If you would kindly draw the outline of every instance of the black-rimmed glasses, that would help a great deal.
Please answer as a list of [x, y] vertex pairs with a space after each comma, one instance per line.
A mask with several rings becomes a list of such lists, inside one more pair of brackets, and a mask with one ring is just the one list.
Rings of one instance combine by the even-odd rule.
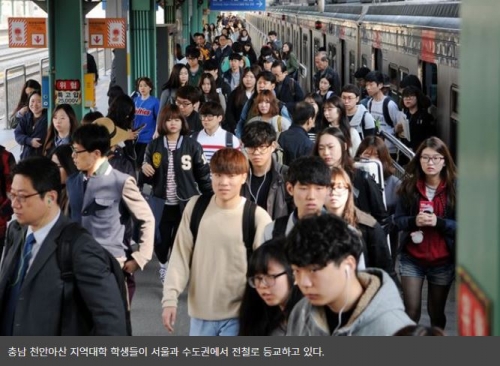
[[7, 196], [11, 202], [12, 204], [16, 199], [20, 204], [24, 204], [28, 198], [33, 197], [37, 195], [40, 195], [47, 192], [45, 191], [41, 191], [43, 192], [36, 192], [32, 194], [27, 195], [21, 194], [17, 194], [10, 192], [7, 193]]
[[283, 272], [273, 275], [261, 275], [253, 276], [248, 278], [248, 282], [249, 286], [253, 288], [257, 288], [259, 286], [263, 285], [267, 287], [273, 287], [275, 283], [277, 278], [287, 273], [287, 271], [283, 271]]

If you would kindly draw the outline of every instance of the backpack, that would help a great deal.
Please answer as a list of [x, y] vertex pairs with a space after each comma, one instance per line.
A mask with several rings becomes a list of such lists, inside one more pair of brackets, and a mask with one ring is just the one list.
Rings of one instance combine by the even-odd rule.
[[[247, 255], [247, 262], [250, 258], [253, 251], [253, 242], [255, 238], [255, 213], [257, 206], [256, 204], [247, 199], [244, 204], [242, 225], [243, 239], [245, 244]], [[197, 200], [194, 206], [190, 222], [190, 230], [193, 236], [193, 254], [195, 248], [199, 226], [204, 213], [206, 210], [210, 202], [213, 195], [211, 194], [201, 194]], [[193, 255], [191, 255], [190, 264], [191, 265]]]
[[[233, 136], [230, 132], [226, 131], [225, 142], [226, 149], [227, 148], [232, 148], [234, 147], [233, 142]], [[196, 142], [200, 131], [195, 131], [191, 136]]]
[[[389, 126], [394, 127], [395, 124], [392, 120], [390, 115], [388, 106], [391, 100], [392, 99], [386, 96], [384, 100], [383, 101], [383, 114], [385, 122], [389, 125]], [[372, 103], [373, 99], [368, 100], [368, 110], [371, 114]], [[377, 125], [376, 128], [378, 129]]]
[[[71, 314], [71, 305], [74, 294], [74, 277], [73, 268], [72, 247], [81, 234], [89, 232], [76, 223], [71, 223], [64, 228], [56, 241], [57, 245], [57, 259], [59, 267], [61, 271], [61, 277], [64, 283], [63, 294], [62, 319], [62, 326], [61, 333], [65, 336], [64, 324], [70, 324], [69, 320], [75, 314]], [[124, 274], [122, 269], [119, 263], [113, 255], [107, 250], [103, 248], [105, 253], [110, 270], [115, 278], [121, 295], [124, 308], [125, 307], [127, 335], [131, 336], [132, 334], [130, 313]]]
[[289, 216], [283, 216], [281, 217], [280, 217], [274, 221], [274, 225], [272, 233], [272, 238], [275, 238], [282, 237], [286, 236], [286, 231], [287, 225], [289, 218]]

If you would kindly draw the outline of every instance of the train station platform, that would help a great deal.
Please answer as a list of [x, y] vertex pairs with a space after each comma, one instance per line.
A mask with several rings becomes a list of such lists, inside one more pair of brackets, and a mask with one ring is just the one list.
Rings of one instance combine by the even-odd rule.
[[[96, 87], [96, 110], [100, 111], [103, 115], [107, 115], [108, 105], [108, 100], [107, 93], [110, 81], [109, 71], [105, 73], [102, 68], [99, 72], [99, 81]], [[17, 143], [14, 138], [14, 130], [10, 129], [2, 128], [0, 131], [0, 144], [4, 146], [9, 151], [13, 153], [18, 162], [21, 151], [20, 147]], [[0, 126], [5, 126], [5, 122], [0, 118]]]

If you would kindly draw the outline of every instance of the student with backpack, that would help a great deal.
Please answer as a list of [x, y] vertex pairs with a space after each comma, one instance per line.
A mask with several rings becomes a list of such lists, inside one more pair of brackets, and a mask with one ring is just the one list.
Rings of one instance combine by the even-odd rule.
[[214, 153], [223, 147], [240, 149], [240, 141], [231, 133], [225, 130], [221, 127], [221, 123], [224, 117], [224, 111], [222, 106], [218, 102], [209, 101], [202, 105], [199, 112], [201, 121], [203, 126], [203, 130], [194, 133], [190, 136], [201, 145], [207, 161], [209, 163]]
[[[93, 237], [78, 225], [79, 232], [71, 231], [72, 244], [65, 249], [70, 265], [72, 289], [68, 288], [63, 273], [65, 267], [61, 250], [61, 235], [73, 224], [61, 212], [58, 202], [60, 191], [60, 172], [56, 164], [46, 157], [32, 157], [21, 161], [13, 170], [13, 180], [10, 192], [13, 208], [17, 218], [9, 225], [4, 253], [0, 266], [0, 336], [90, 336], [123, 336], [128, 335], [124, 297], [112, 267], [115, 260]], [[124, 281], [122, 273], [121, 282], [123, 291]]]
[[[246, 281], [247, 262], [252, 250], [258, 248], [265, 226], [272, 221], [268, 214], [261, 208], [247, 202], [240, 194], [241, 185], [245, 184], [249, 167], [246, 157], [239, 150], [226, 148], [216, 151], [210, 163], [214, 195], [207, 199], [205, 195], [194, 197], [189, 201], [184, 211], [175, 241], [164, 284], [162, 304], [163, 310], [162, 319], [164, 325], [169, 332], [173, 332], [177, 314], [178, 298], [184, 290], [189, 280], [188, 299], [188, 313], [191, 318], [189, 334], [193, 336], [233, 336], [238, 334], [239, 330], [238, 316]], [[248, 212], [253, 205], [255, 210], [253, 217], [254, 224], [247, 226], [250, 221]], [[199, 199], [204, 205], [204, 211], [198, 203]], [[251, 230], [255, 235], [244, 234]], [[191, 227], [191, 223], [197, 223], [196, 227]]]
[[331, 173], [327, 164], [320, 158], [316, 156], [300, 157], [291, 164], [286, 175], [286, 188], [288, 193], [293, 197], [293, 201], [296, 208], [290, 215], [281, 217], [266, 226], [261, 242], [264, 242], [277, 237], [283, 236], [288, 234], [299, 220], [308, 215], [320, 215], [323, 211], [323, 207], [331, 190]]
[[[378, 71], [372, 71], [365, 76], [366, 89], [368, 94], [371, 98], [368, 102], [367, 108], [375, 120], [376, 129], [383, 131], [391, 135], [394, 135], [394, 127], [398, 121], [399, 113], [399, 109], [396, 103], [389, 97], [384, 95], [383, 91], [384, 85], [384, 77], [382, 73]], [[395, 155], [397, 151], [395, 146], [387, 140], [385, 142], [391, 154]]]
[[289, 168], [272, 158], [277, 146], [276, 139], [277, 133], [269, 123], [258, 121], [245, 125], [242, 141], [249, 160], [250, 167], [247, 179], [246, 184], [242, 186], [241, 195], [255, 203], [267, 211], [273, 219], [289, 214], [293, 208], [293, 204], [291, 198], [286, 191], [284, 176]]
[[360, 89], [356, 86], [352, 84], [346, 84], [342, 89], [341, 94], [341, 98], [344, 104], [347, 118], [348, 118], [350, 126], [355, 129], [359, 134], [362, 141], [366, 136], [371, 136], [375, 134], [375, 122], [372, 115], [367, 110], [363, 104], [359, 104], [360, 94]]

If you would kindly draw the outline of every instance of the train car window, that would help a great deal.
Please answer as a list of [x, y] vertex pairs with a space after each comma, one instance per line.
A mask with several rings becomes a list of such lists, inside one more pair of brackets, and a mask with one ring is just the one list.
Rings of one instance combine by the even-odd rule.
[[316, 54], [321, 46], [323, 45], [321, 45], [321, 41], [320, 39], [315, 37], [313, 40], [313, 46], [314, 52], [312, 53]]
[[355, 52], [351, 50], [349, 53], [349, 83], [351, 84], [355, 84], [355, 80], [354, 76], [355, 70], [355, 60], [356, 62], [355, 56]]
[[454, 85], [451, 88], [451, 117], [457, 119], [458, 121], [459, 111], [459, 91], [458, 86]]
[[388, 73], [390, 80], [390, 82], [393, 86], [393, 88], [399, 88], [399, 78], [398, 80], [399, 75], [398, 70], [398, 66], [394, 64], [389, 64], [389, 68]]
[[335, 44], [331, 43], [329, 43], [327, 47], [327, 55], [330, 62], [330, 66], [335, 70], [338, 70], [337, 65], [337, 54]]
[[368, 58], [366, 54], [363, 54], [361, 57], [361, 67], [366, 67], [371, 68], [371, 65], [369, 65], [368, 60]]
[[406, 68], [400, 67], [399, 70], [399, 81], [401, 82], [405, 77], [409, 75], [409, 70]]
[[372, 48], [372, 53], [374, 60], [374, 65], [375, 69], [374, 70], [382, 71], [383, 69], [383, 57], [382, 50], [378, 48]]
[[307, 34], [303, 34], [302, 37], [303, 40], [302, 45], [302, 59], [306, 64], [310, 64], [308, 49], [309, 42], [308, 41], [308, 36]]
[[424, 93], [431, 99], [433, 105], [438, 107], [438, 90], [437, 86], [438, 82], [437, 65], [433, 63], [422, 61], [422, 76]]

